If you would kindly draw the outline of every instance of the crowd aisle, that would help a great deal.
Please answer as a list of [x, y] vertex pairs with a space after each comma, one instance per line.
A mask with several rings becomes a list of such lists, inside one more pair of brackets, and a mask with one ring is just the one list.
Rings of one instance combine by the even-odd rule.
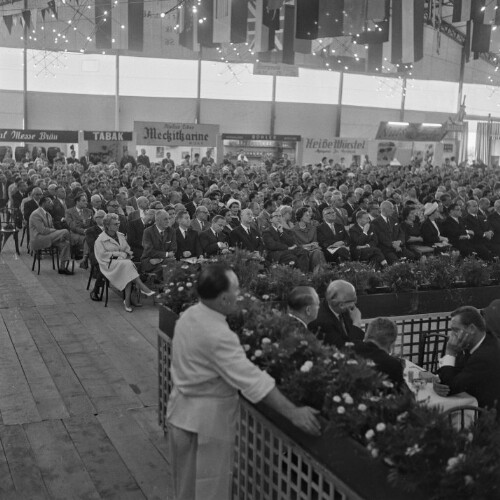
[[108, 307], [88, 300], [85, 291], [88, 272], [78, 269], [71, 280], [52, 271], [51, 259], [43, 259], [40, 276], [31, 271], [32, 258], [22, 249], [21, 257], [16, 259], [13, 252], [13, 245], [9, 242], [0, 255], [0, 498], [26, 500], [45, 499], [168, 499], [169, 483], [166, 442], [157, 421], [157, 331], [158, 319], [157, 308], [147, 299], [144, 307], [132, 315], [125, 313], [121, 300], [111, 292]]

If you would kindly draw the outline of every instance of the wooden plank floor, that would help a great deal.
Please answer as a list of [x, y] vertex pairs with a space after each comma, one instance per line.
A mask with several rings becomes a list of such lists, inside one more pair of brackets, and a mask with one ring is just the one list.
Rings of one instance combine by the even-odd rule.
[[9, 241], [0, 254], [0, 499], [36, 500], [41, 499], [110, 499], [123, 500], [168, 499], [171, 485], [167, 455], [166, 440], [157, 422], [157, 351], [158, 309], [146, 298], [142, 308], [126, 314], [119, 296], [111, 292], [109, 306], [90, 300], [86, 287], [88, 272], [75, 267], [75, 276], [60, 276], [53, 270], [50, 258], [42, 260], [40, 276], [31, 271], [32, 259], [23, 247], [20, 259], [13, 254], [13, 245]]

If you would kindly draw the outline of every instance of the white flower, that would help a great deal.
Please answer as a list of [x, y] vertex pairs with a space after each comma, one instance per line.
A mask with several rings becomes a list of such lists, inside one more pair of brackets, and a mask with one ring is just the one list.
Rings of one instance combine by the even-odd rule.
[[295, 261], [290, 261], [289, 264], [291, 266], [293, 266], [295, 263]]
[[371, 367], [375, 367], [377, 365], [372, 361], [374, 360], [367, 360], [366, 363], [367, 366]]
[[474, 437], [473, 434], [474, 433], [469, 432], [467, 436], [467, 438], [468, 442], [472, 442]]
[[379, 454], [378, 449], [374, 448], [371, 450], [371, 454], [373, 458], [378, 458]]
[[253, 331], [245, 328], [244, 327], [242, 331], [243, 335], [244, 335], [248, 337], [253, 335]]
[[309, 345], [308, 344], [308, 341], [304, 340], [301, 340], [300, 343], [300, 345], [305, 346]]
[[354, 347], [354, 343], [350, 342], [346, 342], [345, 345], [345, 347], [351, 348], [349, 347]]
[[314, 364], [310, 361], [306, 361], [302, 366], [300, 369], [301, 372], [306, 373], [310, 371], [313, 365]]
[[380, 397], [376, 396], [373, 396], [369, 398], [370, 400], [370, 401], [374, 402], [378, 402], [380, 401]]
[[354, 359], [349, 359], [347, 362], [348, 365], [358, 365], [358, 361]]
[[468, 475], [467, 474], [464, 478], [465, 483], [466, 485], [470, 485], [474, 483], [474, 480], [472, 476]]
[[268, 338], [267, 337], [263, 338], [261, 342], [264, 345], [272, 343], [270, 342], [272, 341]]
[[184, 290], [184, 287], [180, 286], [182, 287], [178, 287], [178, 291], [180, 292]]
[[371, 440], [375, 435], [375, 431], [374, 433], [373, 429], [369, 429], [365, 434], [365, 438], [368, 440]]
[[386, 387], [389, 388], [393, 388], [394, 386], [394, 384], [392, 382], [385, 380], [381, 383]]
[[408, 456], [412, 456], [420, 452], [421, 450], [421, 449], [418, 444], [416, 444], [411, 447], [408, 447], [405, 452], [405, 455]]
[[348, 393], [344, 393], [342, 396], [344, 400], [345, 404], [353, 404], [353, 399]]
[[450, 472], [456, 467], [465, 459], [465, 455], [463, 454], [459, 454], [455, 457], [452, 457], [448, 460], [446, 470], [446, 472]]
[[337, 413], [340, 414], [344, 414], [346, 410], [345, 409], [343, 406], [339, 406], [337, 409]]
[[339, 403], [343, 400], [337, 395], [334, 395], [336, 396], [332, 396], [334, 397], [332, 398], [335, 403]]
[[187, 269], [190, 267], [186, 265], [184, 265], [180, 267], [183, 269]]
[[244, 344], [243, 347], [246, 353], [247, 352], [250, 350], [250, 345], [246, 344]]
[[363, 412], [367, 410], [367, 406], [365, 404], [361, 403], [362, 404], [359, 404], [357, 408], [358, 408], [359, 411]]
[[262, 351], [260, 350], [256, 350], [254, 354], [256, 358], [257, 357], [261, 357], [262, 355]]
[[269, 300], [270, 297], [268, 297], [270, 296], [266, 294], [262, 296], [262, 299], [265, 300]]
[[253, 296], [249, 298], [253, 301], [256, 301], [257, 299], [257, 298]]
[[338, 360], [346, 358], [345, 357], [345, 355], [340, 352], [335, 352], [333, 355], [334, 358]]
[[376, 426], [377, 433], [378, 432], [382, 432], [386, 430], [386, 426], [385, 423], [378, 423]]
[[243, 301], [244, 299], [244, 297], [242, 296], [238, 296], [236, 300], [239, 301]]
[[194, 285], [190, 282], [187, 282], [186, 285], [186, 287], [190, 288]]
[[168, 284], [170, 285], [168, 286], [172, 286], [172, 288], [175, 284], [176, 283], [172, 282]]
[[404, 422], [407, 418], [408, 416], [408, 412], [405, 411], [397, 416], [397, 421], [400, 423]]

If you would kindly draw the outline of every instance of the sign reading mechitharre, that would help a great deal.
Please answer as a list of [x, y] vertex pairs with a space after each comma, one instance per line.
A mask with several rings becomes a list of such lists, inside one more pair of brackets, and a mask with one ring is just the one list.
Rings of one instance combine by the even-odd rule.
[[146, 122], [136, 122], [134, 124], [134, 129], [136, 133], [136, 138], [137, 145], [179, 146], [200, 147], [205, 147], [216, 146], [219, 129], [219, 125], [178, 123]]

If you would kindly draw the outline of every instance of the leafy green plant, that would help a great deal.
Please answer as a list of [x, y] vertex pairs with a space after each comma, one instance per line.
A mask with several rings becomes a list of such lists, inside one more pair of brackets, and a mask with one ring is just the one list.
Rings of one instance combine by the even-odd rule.
[[459, 268], [459, 275], [461, 280], [465, 281], [466, 286], [475, 287], [487, 285], [490, 279], [490, 273], [488, 265], [483, 261], [471, 256], [464, 259]]

